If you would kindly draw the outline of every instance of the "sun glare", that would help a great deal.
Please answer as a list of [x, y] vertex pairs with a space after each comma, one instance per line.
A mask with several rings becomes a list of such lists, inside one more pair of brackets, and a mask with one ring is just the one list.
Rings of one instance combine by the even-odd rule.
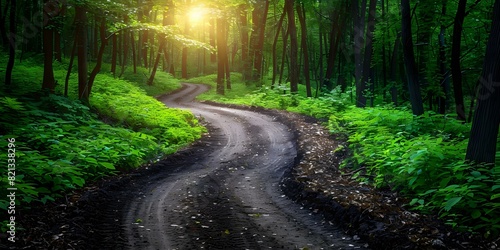
[[196, 24], [201, 22], [203, 18], [206, 13], [206, 9], [203, 7], [193, 7], [189, 12], [189, 20], [192, 24]]

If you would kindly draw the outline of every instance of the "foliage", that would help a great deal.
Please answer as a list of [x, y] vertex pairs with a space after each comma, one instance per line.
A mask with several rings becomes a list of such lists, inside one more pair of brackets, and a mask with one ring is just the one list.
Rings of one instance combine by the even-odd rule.
[[[106, 73], [97, 76], [91, 98], [91, 108], [78, 101], [58, 95], [32, 91], [39, 88], [43, 69], [35, 56], [16, 65], [12, 88], [7, 92], [0, 88], [0, 147], [7, 149], [7, 138], [15, 138], [16, 142], [16, 202], [21, 203], [25, 209], [35, 202], [50, 202], [67, 193], [72, 189], [81, 187], [87, 183], [117, 172], [132, 169], [148, 162], [156, 161], [164, 155], [173, 152], [182, 146], [199, 138], [204, 129], [190, 112], [175, 109], [170, 109], [146, 94], [159, 95], [180, 86], [179, 82], [166, 73], [158, 72], [158, 84], [154, 87], [146, 86], [140, 77], [134, 77], [132, 73], [126, 71], [123, 77], [136, 82], [116, 79]], [[67, 66], [65, 62], [54, 64], [56, 80], [63, 83]], [[3, 175], [0, 180], [0, 196], [5, 197], [8, 184], [7, 176]], [[7, 202], [3, 197], [0, 201], [0, 210], [6, 209]], [[70, 90], [76, 89], [76, 79], [70, 78]], [[8, 150], [1, 150], [0, 159], [6, 159]], [[60, 83], [56, 88], [56, 93], [62, 93], [62, 87]], [[148, 71], [138, 67], [139, 74]], [[70, 91], [70, 96], [76, 97], [76, 91]], [[2, 57], [0, 63], [5, 63]]]
[[[272, 90], [268, 86], [257, 89], [233, 82], [233, 92], [223, 97], [211, 93], [201, 98], [228, 103], [251, 105], [289, 110], [321, 118], [328, 118], [328, 125], [332, 133], [342, 133], [347, 135], [352, 156], [343, 162], [344, 167], [361, 168], [365, 171], [358, 171], [356, 176], [360, 181], [372, 184], [379, 188], [391, 188], [410, 198], [412, 207], [426, 213], [437, 213], [451, 225], [459, 229], [480, 232], [486, 237], [498, 236], [500, 231], [498, 224], [500, 219], [499, 209], [500, 203], [498, 192], [500, 188], [500, 166], [477, 166], [465, 163], [464, 159], [470, 128], [469, 124], [463, 124], [453, 118], [429, 112], [419, 117], [414, 117], [404, 108], [395, 108], [391, 106], [384, 106], [363, 109], [355, 108], [349, 100], [350, 92], [338, 93], [337, 89], [318, 98], [306, 98], [282, 93], [286, 86]], [[195, 80], [207, 80], [204, 78]]]

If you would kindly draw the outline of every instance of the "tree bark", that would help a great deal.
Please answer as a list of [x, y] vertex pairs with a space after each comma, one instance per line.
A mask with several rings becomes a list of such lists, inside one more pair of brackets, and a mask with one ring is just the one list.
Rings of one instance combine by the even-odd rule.
[[288, 22], [288, 28], [290, 36], [290, 65], [288, 70], [290, 81], [290, 93], [294, 94], [298, 93], [298, 63], [297, 59], [298, 49], [297, 36], [295, 20], [294, 9], [294, 0], [284, 0], [288, 3], [285, 10], [287, 14]]
[[248, 8], [247, 4], [243, 4], [241, 5], [240, 6], [240, 15], [239, 13], [240, 21], [241, 45], [242, 52], [241, 53], [242, 70], [243, 80], [249, 79], [248, 78], [251, 70], [248, 64], [248, 59], [249, 39], [248, 30], [247, 9]]
[[369, 6], [368, 29], [366, 33], [366, 39], [363, 63], [362, 77], [358, 84], [356, 88], [356, 93], [357, 97], [356, 106], [359, 107], [365, 107], [367, 99], [364, 92], [367, 86], [367, 84], [370, 80], [371, 72], [371, 63], [373, 51], [372, 44], [373, 46], [373, 39], [374, 35], [373, 33], [375, 28], [376, 0], [370, 0]]
[[465, 111], [465, 107], [462, 87], [462, 76], [460, 60], [461, 48], [461, 39], [463, 27], [463, 23], [465, 16], [465, 12], [467, 0], [459, 0], [457, 11], [455, 17], [452, 41], [451, 65], [451, 69], [455, 102], [457, 117], [458, 120], [466, 121]]
[[84, 6], [80, 5], [75, 5], [75, 25], [77, 45], [78, 65], [78, 95], [79, 99], [85, 102], [88, 102], [90, 93], [88, 87], [88, 76], [87, 53], [87, 32], [86, 28], [87, 24], [86, 10]]
[[14, 65], [15, 55], [15, 51], [17, 42], [16, 37], [17, 39], [16, 32], [16, 0], [11, 0], [10, 3], [11, 3], [9, 15], [9, 31], [10, 35], [9, 36], [8, 35], [10, 44], [9, 49], [9, 56], [7, 65], [6, 70], [5, 81], [5, 85], [11, 85], [12, 81], [12, 72]]
[[222, 95], [226, 94], [225, 93], [224, 79], [225, 77], [225, 66], [226, 48], [224, 40], [225, 40], [226, 34], [224, 34], [224, 21], [222, 17], [218, 17], [216, 22], [217, 36], [217, 66], [218, 64], [217, 71], [217, 94]]
[[110, 70], [113, 75], [114, 77], [116, 73], [117, 57], [117, 46], [118, 46], [117, 42], [117, 38], [118, 34], [116, 33], [112, 35], [112, 53], [111, 66], [111, 70]]
[[409, 92], [410, 96], [410, 100], [413, 114], [418, 116], [423, 114], [424, 112], [420, 89], [418, 78], [418, 72], [416, 68], [415, 59], [413, 48], [413, 44], [411, 26], [411, 17], [409, 0], [401, 0], [402, 26], [402, 33], [403, 49], [404, 59], [408, 83]]
[[44, 71], [43, 76], [42, 89], [47, 89], [53, 94], [55, 90], [55, 82], [53, 68], [53, 55], [54, 35], [54, 31], [53, 27], [54, 23], [52, 18], [54, 13], [50, 12], [52, 3], [51, 0], [44, 0], [43, 17], [43, 24], [44, 22], [43, 31], [43, 41], [44, 63]]
[[487, 45], [482, 74], [478, 83], [479, 89], [476, 109], [472, 124], [471, 132], [466, 154], [466, 159], [478, 163], [495, 163], [496, 147], [499, 129], [500, 119], [500, 0], [496, 0], [494, 6], [492, 17], [492, 25], [489, 39]]
[[[282, 28], [284, 18], [287, 12], [283, 11], [278, 21], [277, 25], [277, 29], [273, 42], [272, 49], [273, 69], [273, 73], [272, 78], [271, 87], [273, 90], [278, 71], [277, 60], [277, 45], [280, 32]], [[287, 2], [285, 2], [285, 9], [287, 8], [286, 6]]]
[[306, 96], [308, 97], [312, 97], [311, 85], [310, 80], [310, 79], [309, 56], [307, 42], [307, 32], [305, 8], [304, 9], [303, 3], [299, 3], [298, 5], [297, 3], [297, 11], [299, 20], [301, 24], [301, 45], [304, 58], [304, 77], [306, 85]]

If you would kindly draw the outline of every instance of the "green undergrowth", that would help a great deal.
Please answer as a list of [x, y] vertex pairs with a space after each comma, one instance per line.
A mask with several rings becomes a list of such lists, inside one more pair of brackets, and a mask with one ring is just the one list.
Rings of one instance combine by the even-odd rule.
[[[75, 188], [82, 187], [86, 183], [123, 171], [127, 171], [149, 162], [153, 162], [189, 143], [199, 138], [205, 130], [190, 112], [168, 108], [152, 97], [180, 87], [179, 81], [162, 72], [157, 73], [158, 77], [153, 86], [145, 86], [143, 79], [126, 70], [121, 80], [106, 73], [109, 66], [105, 65], [95, 81], [89, 107], [76, 100], [77, 75], [72, 73], [69, 88], [69, 99], [62, 96], [64, 79], [67, 67], [65, 63], [54, 63], [55, 78], [58, 82], [56, 94], [40, 93], [43, 68], [39, 58], [28, 58], [21, 63], [16, 62], [13, 74], [13, 86], [0, 90], [0, 146], [0, 159], [6, 160], [8, 156], [9, 138], [14, 138], [15, 157], [16, 171], [16, 205], [26, 209], [40, 202], [53, 201]], [[1, 176], [0, 191], [0, 209], [5, 210], [8, 206], [5, 196], [9, 182], [6, 174]], [[0, 65], [5, 65], [5, 58], [0, 58]], [[141, 68], [139, 72], [144, 73], [148, 71]]]
[[[354, 177], [360, 181], [371, 184], [378, 188], [389, 188], [409, 198], [408, 206], [423, 213], [438, 214], [445, 222], [459, 230], [465, 230], [478, 233], [487, 238], [498, 237], [500, 230], [500, 161], [497, 156], [497, 165], [472, 165], [464, 162], [470, 128], [469, 124], [462, 124], [451, 117], [428, 112], [420, 117], [414, 117], [407, 108], [395, 108], [391, 106], [382, 106], [361, 109], [354, 107], [350, 100], [351, 92], [339, 93], [338, 89], [315, 98], [305, 98], [302, 84], [298, 95], [291, 95], [285, 92], [289, 86], [279, 86], [271, 90], [268, 84], [259, 89], [254, 86], [247, 87], [243, 82], [233, 81], [233, 90], [226, 90], [226, 96], [222, 97], [215, 94], [215, 75], [190, 80], [194, 82], [203, 82], [213, 86], [211, 92], [201, 96], [200, 99], [228, 103], [255, 106], [292, 111], [328, 120], [327, 125], [332, 133], [346, 135], [351, 156], [343, 162], [343, 167], [356, 172]], [[338, 148], [331, 150], [340, 151], [346, 149]]]

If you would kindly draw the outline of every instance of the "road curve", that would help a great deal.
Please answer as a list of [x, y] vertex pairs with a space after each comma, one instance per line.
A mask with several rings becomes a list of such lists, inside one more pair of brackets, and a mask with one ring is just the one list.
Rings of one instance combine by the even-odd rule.
[[352, 240], [311, 212], [288, 199], [281, 193], [278, 183], [285, 170], [293, 166], [297, 153], [290, 129], [271, 116], [246, 110], [213, 106], [193, 101], [196, 96], [209, 88], [205, 85], [183, 84], [182, 90], [159, 99], [170, 107], [188, 109], [206, 121], [212, 129], [210, 134], [213, 138], [211, 145], [205, 149], [207, 154], [202, 158], [158, 179], [152, 179], [142, 190], [141, 195], [127, 203], [123, 220], [126, 239], [126, 248], [131, 249], [302, 249], [364, 249], [361, 243]]

